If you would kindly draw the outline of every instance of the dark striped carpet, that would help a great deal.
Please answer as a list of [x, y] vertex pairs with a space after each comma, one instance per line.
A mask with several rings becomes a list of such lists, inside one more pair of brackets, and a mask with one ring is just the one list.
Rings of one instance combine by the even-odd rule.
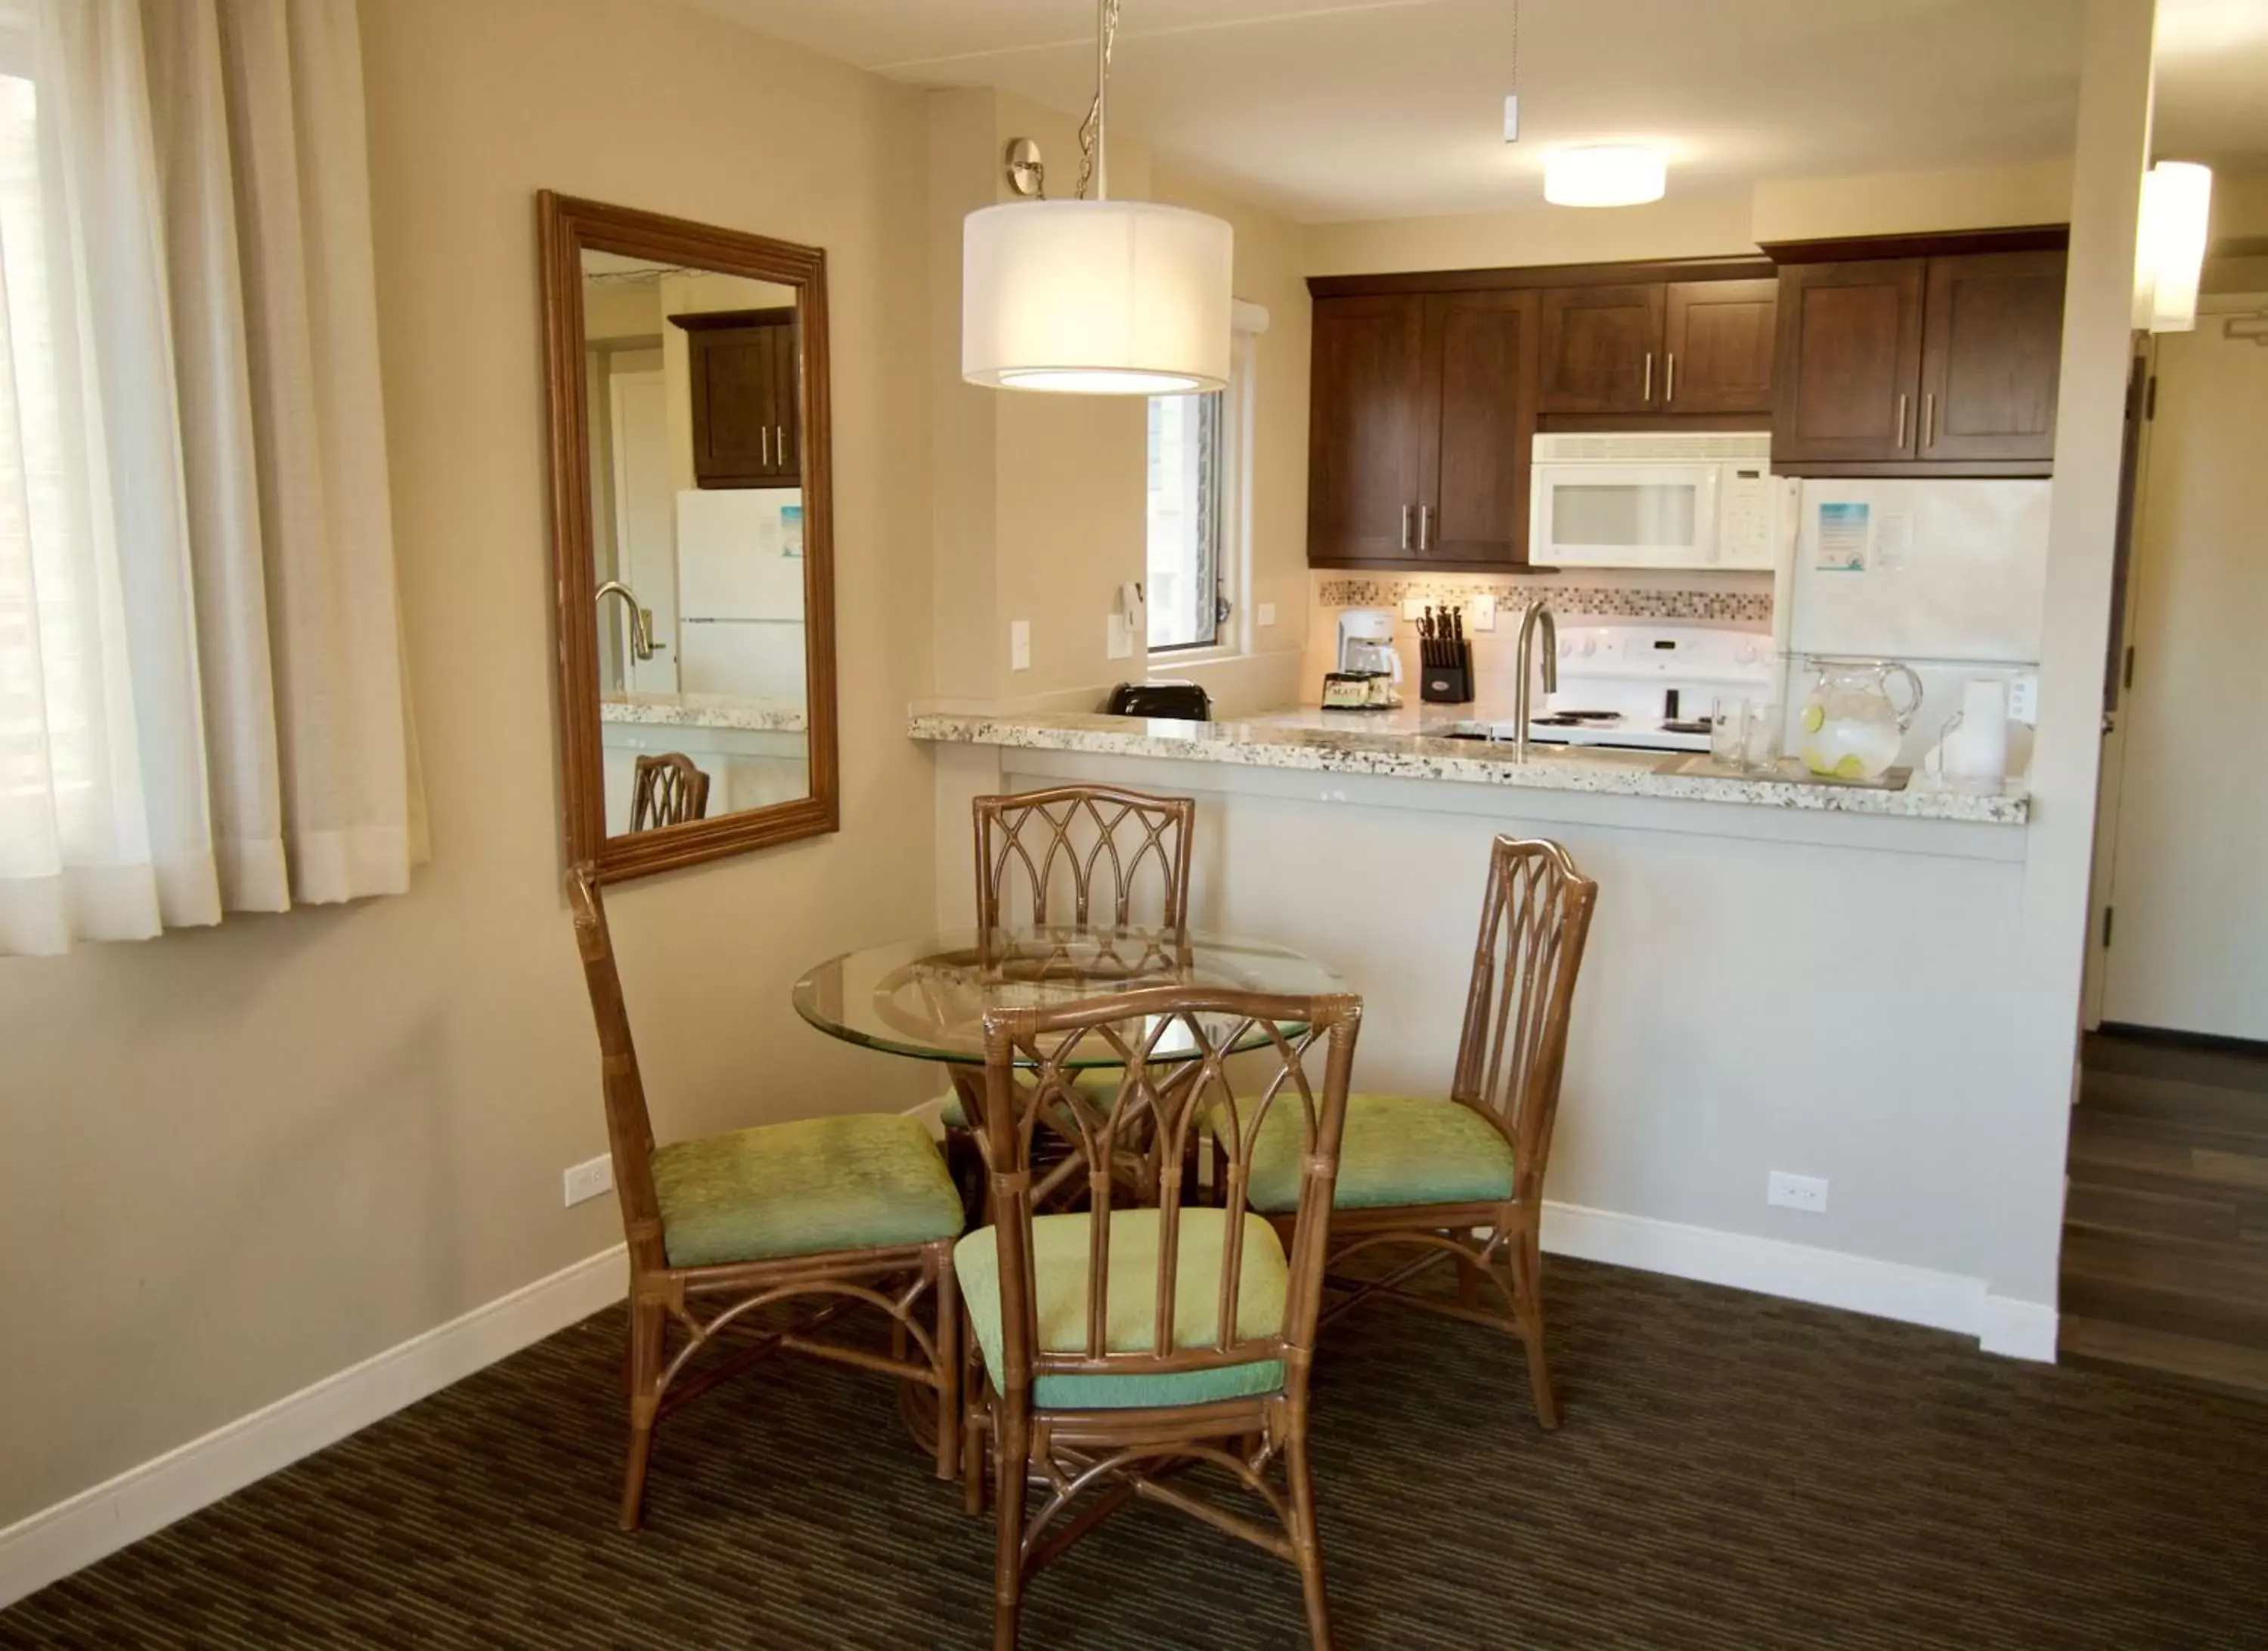
[[[2268, 1647], [2268, 1407], [2088, 1373], [1992, 1360], [1955, 1337], [1609, 1268], [1550, 1261], [1547, 1292], [1567, 1426], [1555, 1437], [1533, 1427], [1516, 1347], [1476, 1329], [1382, 1308], [1346, 1323], [1327, 1349], [1318, 1395], [1318, 1498], [1343, 1647]], [[810, 1364], [777, 1365], [681, 1413], [660, 1436], [646, 1532], [623, 1538], [612, 1527], [619, 1459], [620, 1320], [610, 1312], [567, 1331], [0, 1614], [0, 1647], [974, 1647], [989, 1643], [990, 1522], [968, 1522], [901, 1433], [887, 1381]], [[1035, 1583], [1023, 1643], [1037, 1648], [1299, 1647], [1306, 1642], [1291, 1569], [1164, 1510], [1138, 1509], [1115, 1521]]]

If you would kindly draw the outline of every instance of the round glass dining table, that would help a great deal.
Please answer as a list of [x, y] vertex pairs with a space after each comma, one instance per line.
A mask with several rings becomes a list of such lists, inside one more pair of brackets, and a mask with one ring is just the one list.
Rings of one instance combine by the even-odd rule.
[[[1061, 1006], [1152, 986], [1176, 984], [1291, 995], [1324, 995], [1347, 990], [1338, 976], [1314, 958], [1275, 943], [1191, 930], [1052, 926], [974, 932], [889, 943], [836, 957], [806, 972], [793, 988], [793, 1005], [805, 1020], [828, 1035], [887, 1052], [965, 1066], [984, 1063], [983, 1016], [994, 1008]], [[1191, 1058], [1197, 1052], [1185, 1026], [1166, 1028], [1150, 1058], [1160, 1061]], [[1107, 1041], [1086, 1041], [1070, 1065], [1116, 1066]], [[1247, 1046], [1266, 1043], [1265, 1031], [1255, 1031]]]

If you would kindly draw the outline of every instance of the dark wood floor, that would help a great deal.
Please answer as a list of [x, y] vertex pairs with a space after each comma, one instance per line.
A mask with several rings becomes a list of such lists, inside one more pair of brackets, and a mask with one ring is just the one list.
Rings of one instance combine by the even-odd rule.
[[2086, 1042], [2081, 1102], [2074, 1115], [2061, 1286], [2060, 1351], [2064, 1362], [2177, 1379], [2268, 1399], [2268, 1058], [2097, 1035]]

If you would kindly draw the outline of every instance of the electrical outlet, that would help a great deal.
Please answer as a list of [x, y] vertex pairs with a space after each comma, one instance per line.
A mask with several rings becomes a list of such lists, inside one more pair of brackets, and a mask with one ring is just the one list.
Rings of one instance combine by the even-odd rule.
[[1031, 643], [1029, 621], [1015, 620], [1011, 624], [1011, 670], [1022, 671], [1029, 669], [1031, 665]]
[[1114, 660], [1130, 657], [1133, 651], [1131, 629], [1126, 619], [1118, 614], [1106, 615], [1106, 657]]
[[1261, 627], [1272, 627], [1277, 622], [1277, 606], [1271, 602], [1264, 602], [1257, 605], [1256, 615], [1256, 624]]
[[1768, 1204], [1814, 1213], [1824, 1213], [1828, 1205], [1829, 1182], [1825, 1179], [1775, 1171], [1769, 1175], [1767, 1198]]
[[1406, 621], [1416, 621], [1422, 618], [1426, 603], [1423, 598], [1415, 596], [1405, 596], [1401, 606], [1401, 617]]
[[1496, 599], [1491, 593], [1479, 593], [1469, 597], [1465, 603], [1466, 629], [1471, 632], [1486, 632], [1494, 630], [1496, 623]]
[[600, 1156], [566, 1169], [563, 1177], [564, 1205], [570, 1207], [601, 1196], [614, 1189], [610, 1156]]
[[2038, 718], [2038, 679], [2036, 675], [2025, 674], [2014, 677], [2008, 684], [2008, 713], [2011, 720], [2036, 726]]

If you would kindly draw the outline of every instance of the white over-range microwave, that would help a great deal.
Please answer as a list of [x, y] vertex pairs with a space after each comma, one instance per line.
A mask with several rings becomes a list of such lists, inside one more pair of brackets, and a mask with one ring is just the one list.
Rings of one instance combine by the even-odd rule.
[[1541, 433], [1534, 438], [1529, 561], [1542, 566], [1771, 570], [1774, 565], [1778, 511], [1769, 468], [1770, 435], [1766, 432]]

